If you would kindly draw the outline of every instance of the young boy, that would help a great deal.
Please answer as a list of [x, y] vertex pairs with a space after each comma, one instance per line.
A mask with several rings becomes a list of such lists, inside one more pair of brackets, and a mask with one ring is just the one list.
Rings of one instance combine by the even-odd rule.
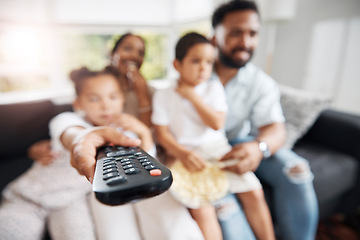
[[263, 231], [254, 234], [260, 239], [275, 239], [270, 214], [265, 201], [260, 183], [252, 171], [239, 176], [231, 173], [224, 173], [221, 169], [217, 160], [231, 149], [225, 136], [224, 127], [227, 108], [224, 90], [220, 82], [215, 80], [208, 81], [211, 75], [215, 56], [215, 51], [208, 39], [198, 33], [188, 33], [178, 41], [176, 48], [176, 58], [173, 65], [180, 75], [176, 84], [168, 88], [156, 92], [153, 101], [153, 108], [152, 121], [154, 125], [157, 139], [169, 155], [176, 159], [170, 167], [174, 177], [174, 183], [170, 190], [176, 198], [186, 206], [197, 223], [206, 239], [222, 239], [222, 233], [217, 219], [215, 210], [211, 203], [225, 195], [229, 191], [237, 194], [247, 208], [251, 208], [251, 215], [247, 216], [264, 224]]

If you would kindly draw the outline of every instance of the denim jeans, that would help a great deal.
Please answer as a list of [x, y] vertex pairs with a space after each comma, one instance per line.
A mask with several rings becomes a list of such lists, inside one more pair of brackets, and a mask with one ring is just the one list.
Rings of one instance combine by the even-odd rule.
[[[255, 173], [261, 181], [265, 182], [272, 187], [274, 207], [271, 213], [275, 215], [276, 220], [275, 224], [282, 239], [291, 240], [314, 240], [318, 221], [318, 205], [316, 195], [313, 186], [313, 176], [310, 170], [304, 171], [303, 175], [294, 175], [289, 174], [288, 170], [297, 164], [304, 163], [308, 166], [308, 162], [290, 150], [284, 148], [279, 150], [271, 157], [262, 161]], [[234, 196], [229, 195], [218, 201], [215, 205], [218, 213], [218, 217], [223, 233], [224, 240], [255, 239], [254, 235], [238, 202]], [[242, 142], [252, 140], [250, 138], [229, 142], [233, 145]]]

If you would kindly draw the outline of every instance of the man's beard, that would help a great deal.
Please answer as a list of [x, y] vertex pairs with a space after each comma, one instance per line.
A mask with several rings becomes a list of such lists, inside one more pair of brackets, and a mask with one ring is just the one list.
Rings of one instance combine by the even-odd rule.
[[253, 55], [253, 51], [249, 49], [240, 48], [236, 48], [232, 50], [232, 54], [233, 53], [237, 51], [245, 51], [249, 53], [250, 57], [246, 60], [233, 60], [230, 55], [226, 55], [220, 48], [219, 50], [219, 59], [221, 63], [227, 67], [231, 68], [235, 68], [238, 69], [246, 65], [251, 59]]

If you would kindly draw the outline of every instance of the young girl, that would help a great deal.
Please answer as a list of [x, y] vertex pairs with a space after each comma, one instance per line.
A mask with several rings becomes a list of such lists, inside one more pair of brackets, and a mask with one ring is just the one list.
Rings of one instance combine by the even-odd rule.
[[132, 116], [122, 113], [124, 98], [116, 71], [110, 68], [97, 72], [89, 71], [86, 67], [72, 72], [70, 77], [74, 82], [77, 96], [73, 104], [75, 113], [69, 112], [60, 114], [51, 121], [49, 127], [50, 131], [52, 148], [59, 153], [51, 162], [45, 165], [41, 162], [35, 162], [29, 170], [5, 188], [0, 211], [0, 239], [41, 239], [47, 225], [51, 236], [54, 240], [63, 239], [82, 239], [87, 240], [96, 239], [92, 218], [88, 205], [88, 196], [91, 191], [91, 184], [70, 165], [70, 154], [64, 148], [60, 140], [65, 129], [66, 123], [85, 128], [96, 126], [111, 126], [122, 129], [128, 135], [133, 134], [142, 140], [141, 147], [147, 151], [151, 150], [153, 144], [150, 130], [139, 120]]
[[220, 82], [213, 80], [207, 81], [211, 76], [215, 53], [214, 48], [206, 38], [196, 33], [189, 33], [179, 40], [176, 47], [176, 58], [173, 65], [180, 75], [177, 84], [167, 89], [157, 91], [154, 96], [152, 120], [158, 140], [168, 153], [175, 158], [175, 162], [170, 166], [174, 177], [174, 182], [171, 190], [175, 197], [187, 207], [203, 233], [205, 239], [222, 239], [221, 231], [212, 202], [222, 197], [229, 191], [237, 194], [245, 208], [251, 209], [251, 214], [246, 216], [250, 219], [254, 219], [263, 226], [259, 232], [257, 227], [252, 226], [258, 239], [275, 239], [270, 213], [265, 201], [261, 185], [255, 175], [251, 171], [241, 175], [221, 172], [219, 164], [216, 160], [232, 149], [227, 142], [223, 128], [227, 109], [225, 94]]
[[[141, 201], [134, 204], [129, 204], [118, 206], [107, 206], [97, 201], [91, 193], [90, 204], [98, 239], [104, 239], [109, 240], [122, 238], [135, 240], [174, 239], [175, 236], [181, 239], [188, 239], [189, 235], [193, 239], [201, 239], [199, 230], [196, 225], [192, 220], [185, 208], [172, 199], [168, 193], [164, 193], [159, 196]], [[78, 96], [74, 103], [74, 108], [85, 117], [80, 118], [74, 114], [72, 114], [75, 119], [69, 124], [65, 122], [71, 120], [71, 116], [67, 113], [57, 116], [53, 121], [58, 126], [62, 142], [66, 148], [67, 143], [65, 140], [66, 133], [72, 126], [80, 126], [87, 127], [88, 125], [83, 125], [84, 120], [92, 126], [110, 126], [121, 131], [130, 137], [141, 139], [141, 147], [151, 155], [155, 156], [155, 146], [153, 142], [150, 129], [141, 121], [131, 115], [123, 113], [124, 95], [117, 77], [114, 73], [113, 68], [108, 68], [101, 72], [90, 72], [85, 70], [77, 72], [73, 79], [77, 79], [76, 84], [76, 89]], [[97, 139], [99, 137], [94, 134], [93, 137]], [[169, 220], [170, 215], [173, 219]]]
[[[151, 122], [150, 118], [151, 114], [151, 94], [153, 91], [147, 84], [145, 78], [140, 74], [140, 69], [144, 60], [145, 50], [145, 42], [140, 36], [129, 33], [125, 33], [117, 40], [111, 52], [111, 66], [117, 69], [119, 73], [119, 78], [125, 98], [124, 112], [135, 116], [149, 127], [151, 127]], [[51, 148], [49, 140], [42, 140], [32, 145], [28, 151], [29, 158], [43, 161], [45, 163], [53, 158], [57, 153]]]

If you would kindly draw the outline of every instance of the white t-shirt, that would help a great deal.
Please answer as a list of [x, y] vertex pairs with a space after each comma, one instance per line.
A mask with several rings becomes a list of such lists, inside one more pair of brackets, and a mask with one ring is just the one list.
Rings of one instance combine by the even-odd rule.
[[[248, 63], [247, 65], [239, 69], [239, 70], [232, 80], [229, 81], [225, 86], [225, 91], [228, 107], [229, 108], [226, 119], [226, 135], [229, 140], [233, 140], [239, 137], [244, 137], [248, 135], [251, 130], [256, 131], [259, 127], [276, 122], [284, 122], [285, 120], [280, 103], [280, 92], [277, 83], [272, 78], [265, 74], [262, 70], [251, 63]], [[215, 72], [213, 72], [212, 79], [219, 79]]]
[[[224, 129], [219, 130], [215, 130], [205, 125], [200, 116], [194, 107], [190, 102], [179, 95], [175, 90], [177, 84], [174, 84], [168, 88], [156, 91], [153, 100], [153, 106], [152, 121], [154, 125], [168, 126], [178, 143], [190, 147], [194, 147], [220, 140], [226, 139], [224, 132]], [[219, 80], [210, 80], [200, 84], [195, 87], [195, 91], [204, 101], [207, 104], [217, 111], [222, 112], [226, 112], [227, 110], [226, 100], [223, 86], [221, 84]]]

